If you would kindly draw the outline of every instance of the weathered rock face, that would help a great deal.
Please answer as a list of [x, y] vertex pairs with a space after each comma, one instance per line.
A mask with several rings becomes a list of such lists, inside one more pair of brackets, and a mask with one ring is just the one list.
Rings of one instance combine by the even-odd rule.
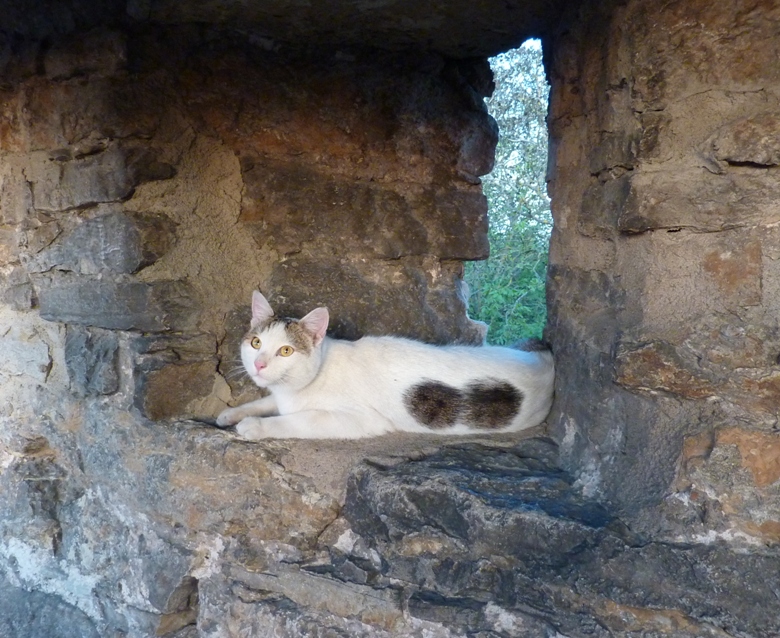
[[[10, 3], [0, 22], [0, 545], [0, 638], [309, 636], [478, 638], [780, 636], [776, 600], [780, 585], [780, 445], [775, 427], [778, 380], [776, 171], [780, 162], [777, 8], [773, 3], [577, 2], [558, 23], [556, 2], [537, 15], [537, 3], [371, 3], [91, 2]], [[327, 303], [338, 336], [390, 331], [436, 341], [479, 341], [482, 333], [465, 315], [460, 262], [486, 256], [486, 209], [477, 178], [491, 169], [496, 131], [480, 99], [491, 89], [484, 56], [543, 29], [551, 79], [551, 187], [556, 224], [551, 251], [549, 333], [558, 363], [557, 397], [547, 438], [452, 442], [416, 437], [386, 437], [370, 442], [246, 442], [198, 422], [255, 393], [236, 373], [236, 342], [247, 326], [249, 293], [259, 286], [282, 313], [298, 314]]]
[[774, 3], [719, 5], [688, 1], [659, 7], [636, 1], [613, 8], [586, 5], [572, 15], [572, 28], [552, 38], [552, 196], [556, 227], [551, 248], [549, 336], [555, 345], [559, 375], [552, 427], [562, 445], [566, 462], [592, 494], [608, 498], [628, 514], [640, 513], [645, 525], [676, 540], [733, 539], [759, 546], [777, 541], [778, 502], [776, 469], [778, 382], [778, 329], [777, 196], [780, 77], [775, 63], [780, 12]]
[[186, 416], [213, 417], [226, 403], [247, 398], [252, 389], [235, 379], [237, 339], [246, 328], [251, 289], [266, 290], [280, 313], [301, 314], [322, 303], [331, 306], [336, 334], [355, 338], [369, 331], [407, 334], [434, 341], [481, 341], [483, 329], [466, 318], [460, 260], [486, 257], [486, 208], [477, 177], [491, 170], [496, 131], [480, 100], [491, 88], [485, 61], [451, 62], [439, 56], [311, 50], [282, 55], [246, 38], [231, 41], [194, 28], [94, 29], [50, 42], [16, 39], [4, 68], [0, 128], [0, 353], [0, 498], [4, 514], [0, 529], [0, 635], [6, 636], [227, 635], [233, 630], [212, 612], [240, 586], [218, 580], [223, 570], [266, 571], [310, 555], [321, 532], [337, 517], [347, 473], [342, 468], [337, 486], [315, 487], [322, 474], [309, 478], [284, 468], [289, 452], [243, 445], [223, 433], [181, 423]]

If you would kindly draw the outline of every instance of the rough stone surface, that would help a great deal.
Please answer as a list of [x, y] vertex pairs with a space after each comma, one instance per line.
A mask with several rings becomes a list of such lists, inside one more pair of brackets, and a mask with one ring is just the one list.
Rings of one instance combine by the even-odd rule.
[[[491, 169], [497, 132], [480, 99], [490, 91], [490, 72], [484, 60], [451, 61], [435, 53], [342, 52], [337, 49], [281, 53], [258, 38], [217, 36], [208, 29], [117, 24], [100, 28], [87, 8], [64, 4], [36, 27], [0, 41], [0, 300], [0, 506], [0, 632], [21, 636], [45, 633], [56, 617], [64, 621], [50, 635], [195, 637], [234, 635], [249, 620], [260, 634], [273, 625], [287, 632], [333, 629], [352, 635], [440, 630], [435, 623], [406, 622], [397, 593], [384, 598], [366, 580], [356, 586], [299, 566], [319, 559], [318, 538], [337, 517], [349, 470], [365, 452], [334, 448], [322, 459], [316, 443], [297, 453], [283, 447], [246, 445], [229, 434], [181, 420], [189, 416], [211, 420], [225, 405], [257, 396], [257, 388], [236, 376], [236, 347], [246, 325], [251, 290], [273, 291], [281, 306], [295, 312], [312, 302], [330, 305], [341, 333], [394, 332], [439, 341], [480, 341], [483, 333], [465, 316], [460, 259], [486, 256], [486, 208], [477, 177]], [[306, 625], [280, 597], [256, 593], [269, 577], [284, 583], [280, 592], [306, 607]], [[316, 600], [324, 588], [332, 602], [326, 614]], [[15, 8], [1, 27], [15, 22]]]
[[[370, 573], [364, 554], [373, 555], [375, 578], [388, 578], [413, 590], [408, 607], [410, 616], [441, 623], [468, 633], [483, 631], [512, 636], [521, 630], [538, 632], [531, 635], [634, 635], [716, 636], [737, 635], [770, 635], [778, 630], [779, 621], [772, 602], [779, 581], [761, 576], [776, 572], [779, 559], [774, 553], [748, 555], [716, 546], [658, 543], [635, 537], [601, 506], [584, 498], [571, 484], [571, 478], [548, 464], [556, 450], [543, 439], [530, 439], [511, 450], [453, 447], [422, 460], [391, 467], [365, 467], [352, 474], [343, 513], [353, 530], [348, 557]], [[732, 596], [741, 582], [753, 583], [748, 596]], [[372, 539], [361, 550], [355, 539]]]
[[[778, 498], [772, 474], [778, 393], [777, 254], [777, 153], [780, 77], [769, 60], [778, 49], [774, 35], [780, 16], [774, 3], [713, 6], [692, 0], [655, 9], [640, 1], [611, 5], [586, 3], [571, 11], [551, 40], [551, 190], [555, 223], [551, 247], [549, 279], [550, 321], [547, 333], [557, 357], [557, 399], [550, 421], [566, 465], [589, 493], [611, 501], [642, 530], [678, 541], [723, 541], [755, 547], [773, 543]], [[767, 48], [752, 45], [767, 40]]]
[[[230, 396], [230, 390], [222, 377], [217, 377], [216, 343], [209, 334], [196, 334], [189, 336], [144, 336], [131, 340], [130, 349], [134, 354], [135, 404], [146, 417], [156, 420], [185, 416], [205, 418], [213, 415], [215, 399], [221, 406]], [[222, 395], [209, 399], [215, 384], [221, 381], [224, 390]]]
[[93, 394], [106, 395], [116, 392], [119, 388], [118, 356], [119, 350], [118, 338], [115, 333], [107, 331], [92, 330], [78, 326], [69, 326], [66, 332], [64, 354], [72, 389], [80, 395], [85, 396]]
[[[778, 162], [778, 9], [772, 2], [596, 2], [544, 3], [337, 3], [146, 1], [104, 2], [0, 2], [0, 537], [0, 636], [134, 637], [351, 636], [455, 638], [716, 637], [762, 638], [779, 635], [780, 453], [776, 424], [780, 385]], [[335, 334], [352, 338], [368, 333], [406, 334], [435, 342], [479, 342], [483, 332], [466, 317], [461, 261], [486, 255], [486, 209], [478, 178], [491, 169], [497, 131], [481, 100], [491, 92], [491, 75], [484, 57], [541, 28], [552, 89], [550, 182], [555, 222], [550, 258], [548, 335], [558, 363], [557, 397], [548, 438], [493, 437], [470, 442], [396, 435], [362, 442], [314, 441], [248, 443], [206, 425], [225, 406], [258, 396], [238, 367], [237, 344], [247, 324], [250, 292], [263, 289], [282, 314], [300, 315], [321, 304], [331, 307]]]
[[[398, 192], [398, 185], [380, 186], [324, 176], [317, 171], [297, 166], [270, 166], [246, 159], [242, 173], [246, 187], [242, 220], [253, 225], [258, 242], [270, 241], [273, 248], [285, 255], [300, 252], [303, 246], [317, 240], [330, 244], [332, 250], [348, 251], [351, 256], [390, 259], [434, 254], [446, 259], [485, 259], [489, 251], [487, 240], [487, 205], [483, 194], [471, 190], [436, 192], [435, 188], [420, 186], [410, 193]], [[344, 209], [357, 209], [363, 213], [359, 216], [343, 216]]]
[[[275, 267], [268, 291], [274, 309], [282, 316], [301, 317], [316, 307], [325, 306], [334, 314], [329, 328], [333, 335], [341, 338], [356, 339], [368, 334], [393, 334], [422, 339], [434, 343], [458, 342], [480, 344], [485, 338], [484, 326], [469, 320], [465, 314], [467, 302], [462, 287], [462, 265], [458, 263], [442, 263], [437, 260], [425, 259], [386, 263], [381, 270], [374, 267], [367, 268], [363, 260], [347, 258], [315, 258], [301, 254], [280, 262]], [[394, 308], [422, 305], [421, 312], [414, 317], [397, 313]]]
[[30, 592], [14, 586], [3, 579], [0, 582], [0, 591], [3, 595], [0, 599], [0, 635], [18, 638], [35, 638], [46, 635], [55, 638], [99, 638], [100, 634], [87, 614], [56, 596], [36, 591]]
[[84, 221], [69, 233], [61, 235], [51, 244], [35, 256], [26, 266], [28, 272], [43, 272], [53, 269], [74, 272], [80, 274], [120, 273], [131, 274], [155, 262], [167, 252], [174, 240], [172, 223], [163, 216], [118, 212], [104, 215]]
[[40, 279], [38, 295], [41, 315], [46, 320], [120, 330], [137, 330], [151, 332], [174, 330], [186, 330], [195, 326], [197, 309], [194, 305], [191, 292], [184, 283], [175, 281], [150, 283], [136, 282], [117, 282], [87, 278], [54, 277], [45, 281]]
[[39, 163], [32, 168], [31, 177], [33, 204], [36, 209], [49, 212], [72, 209], [104, 202], [118, 201], [126, 198], [131, 194], [133, 186], [126, 173], [125, 157], [116, 146], [103, 152], [73, 160], [68, 157], [45, 158], [38, 156]]

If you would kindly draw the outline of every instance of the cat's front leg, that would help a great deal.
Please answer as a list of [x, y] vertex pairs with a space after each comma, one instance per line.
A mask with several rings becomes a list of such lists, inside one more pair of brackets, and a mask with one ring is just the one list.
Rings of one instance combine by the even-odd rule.
[[247, 440], [256, 440], [265, 438], [326, 439], [355, 439], [378, 435], [390, 431], [385, 422], [379, 418], [367, 420], [357, 414], [339, 411], [335, 412], [320, 410], [307, 410], [284, 415], [261, 418], [251, 417], [245, 418], [236, 425], [236, 433]]
[[258, 440], [274, 436], [269, 431], [268, 427], [264, 425], [265, 419], [251, 416], [243, 419], [236, 424], [236, 433], [245, 440]]
[[216, 419], [216, 424], [221, 427], [225, 427], [235, 425], [247, 417], [260, 416], [268, 416], [277, 412], [277, 406], [272, 394], [260, 399], [246, 403], [236, 407], [223, 410]]

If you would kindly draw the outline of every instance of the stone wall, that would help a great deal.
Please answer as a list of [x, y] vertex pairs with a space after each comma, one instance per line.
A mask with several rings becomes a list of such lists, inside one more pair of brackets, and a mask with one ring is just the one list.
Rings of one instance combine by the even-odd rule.
[[551, 423], [567, 466], [574, 470], [586, 491], [611, 501], [629, 516], [639, 515], [643, 528], [679, 541], [725, 540], [759, 547], [777, 542], [780, 517], [777, 417], [780, 342], [777, 245], [778, 150], [780, 146], [780, 78], [778, 67], [780, 8], [773, 2], [740, 2], [723, 5], [687, 0], [658, 6], [636, 1], [609, 8], [586, 5], [549, 41], [553, 92], [551, 102], [551, 190], [555, 222], [549, 272], [550, 326], [558, 364], [557, 399]]
[[198, 27], [133, 26], [93, 29], [44, 40], [14, 36], [4, 39], [0, 109], [0, 480], [0, 636], [63, 636], [166, 635], [194, 629], [199, 610], [230, 595], [221, 585], [198, 598], [198, 584], [235, 552], [242, 569], [315, 546], [317, 538], [337, 514], [346, 484], [346, 469], [321, 486], [328, 465], [313, 450], [294, 457], [309, 459], [301, 473], [286, 471], [290, 453], [240, 444], [229, 435], [183, 421], [189, 417], [211, 420], [224, 406], [257, 394], [238, 374], [237, 343], [248, 325], [251, 290], [262, 289], [281, 313], [301, 314], [320, 304], [330, 306], [335, 334], [352, 338], [370, 332], [407, 334], [432, 341], [481, 341], [484, 329], [466, 317], [461, 260], [486, 257], [486, 206], [477, 177], [491, 170], [497, 129], [481, 103], [492, 82], [486, 61], [449, 61], [434, 53], [397, 54], [368, 49], [282, 49], [243, 34]]
[[[246, 326], [250, 291], [262, 289], [282, 314], [301, 315], [318, 305], [330, 306], [335, 334], [356, 339], [367, 331], [407, 334], [433, 341], [480, 341], [482, 328], [466, 319], [459, 260], [486, 257], [486, 206], [477, 178], [491, 169], [496, 130], [480, 101], [491, 80], [485, 63], [446, 63], [442, 58], [339, 51], [281, 54], [250, 43], [225, 45], [228, 37], [185, 29], [127, 31], [94, 30], [44, 47], [25, 41], [7, 67], [2, 102], [2, 292], [7, 323], [16, 327], [2, 337], [4, 349], [31, 341], [28, 367], [48, 369], [55, 357], [64, 357], [71, 389], [81, 396], [125, 394], [150, 418], [214, 415], [232, 396], [225, 378], [235, 365], [235, 345]], [[41, 346], [35, 332], [60, 332]], [[41, 64], [25, 68], [20, 62], [38, 58]]]
[[[550, 258], [548, 331], [558, 364], [557, 397], [546, 431], [469, 441], [393, 435], [365, 442], [299, 441], [248, 443], [204, 423], [226, 405], [255, 395], [237, 373], [236, 342], [246, 326], [251, 289], [262, 288], [282, 312], [301, 313], [320, 303], [332, 307], [336, 334], [353, 338], [367, 331], [410, 334], [432, 341], [479, 341], [482, 330], [465, 316], [460, 261], [485, 256], [486, 209], [477, 177], [490, 169], [496, 132], [481, 103], [492, 81], [482, 54], [529, 29], [502, 1], [474, 22], [474, 45], [440, 13], [417, 26], [446, 34], [440, 39], [399, 31], [379, 51], [364, 41], [345, 48], [324, 20], [302, 32], [326, 47], [312, 48], [266, 38], [261, 25], [242, 25], [237, 3], [175, 3], [182, 15], [228, 17], [221, 27], [175, 23], [173, 5], [159, 0], [102, 6], [50, 2], [38, 21], [24, 20], [34, 3], [16, 3], [4, 18], [15, 27], [0, 39], [0, 611], [0, 638], [323, 636], [406, 638], [759, 637], [778, 635], [780, 472], [775, 415], [778, 350], [775, 185], [778, 168], [778, 9], [772, 2], [573, 2], [560, 22], [529, 2], [528, 24], [543, 24], [551, 84], [551, 190], [555, 223]], [[347, 4], [369, 20], [376, 3]], [[298, 13], [281, 0], [278, 21]]]

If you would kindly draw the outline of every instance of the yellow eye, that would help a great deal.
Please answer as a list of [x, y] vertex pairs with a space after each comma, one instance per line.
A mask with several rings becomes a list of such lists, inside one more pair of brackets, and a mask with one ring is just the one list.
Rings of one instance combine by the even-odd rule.
[[279, 349], [278, 354], [284, 357], [288, 357], [293, 354], [294, 350], [291, 346], [287, 345], [283, 346]]
[[259, 337], [253, 337], [250, 342], [251, 347], [254, 349], [259, 350], [262, 344], [262, 343]]

